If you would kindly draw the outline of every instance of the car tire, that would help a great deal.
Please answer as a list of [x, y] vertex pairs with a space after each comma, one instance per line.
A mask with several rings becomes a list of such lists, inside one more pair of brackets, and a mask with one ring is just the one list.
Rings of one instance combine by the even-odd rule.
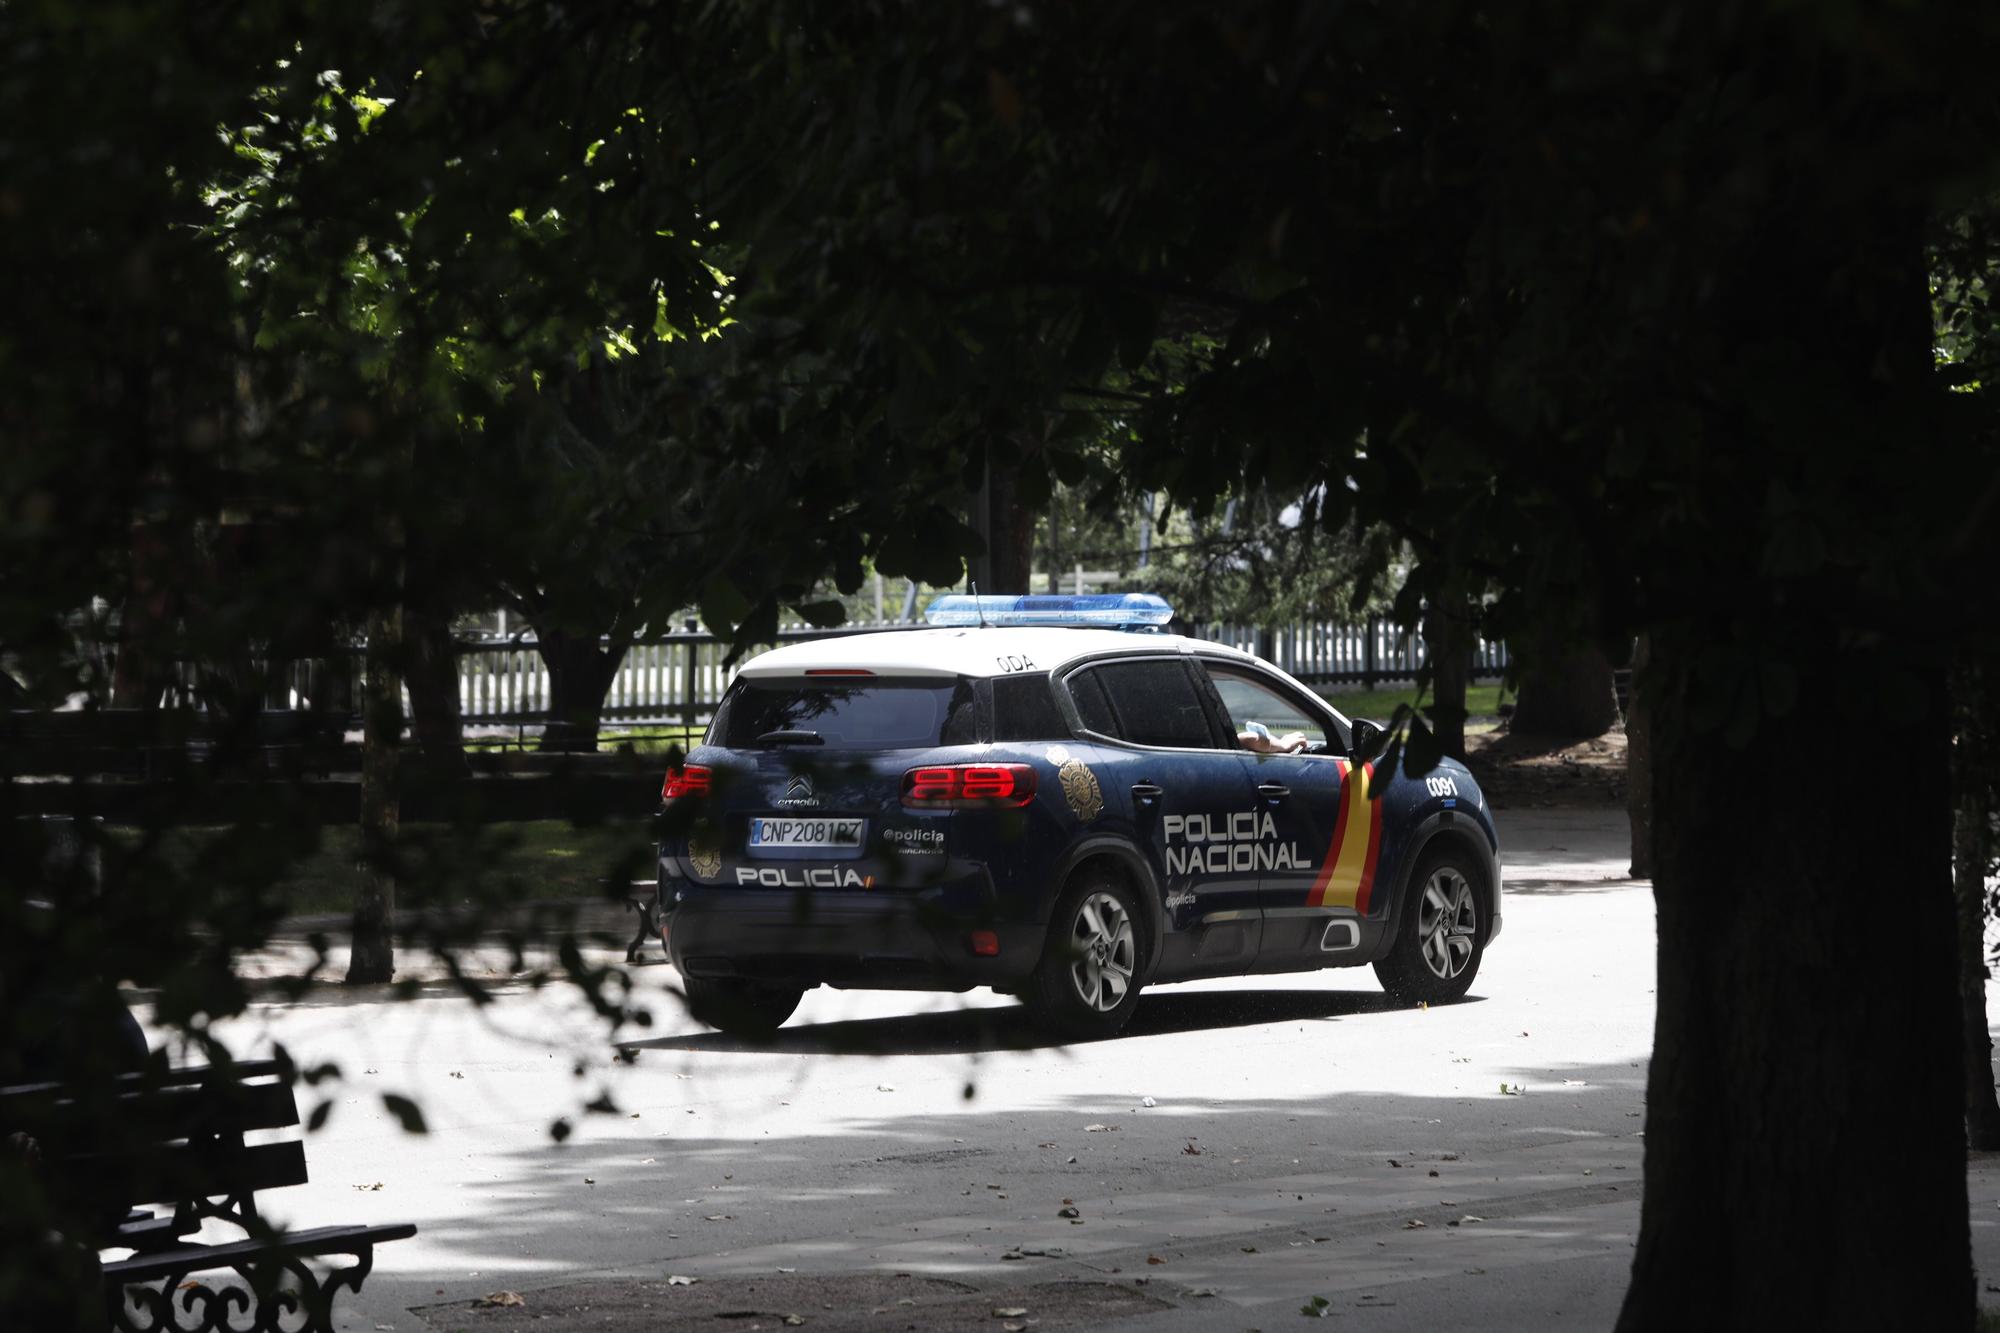
[[1489, 930], [1487, 912], [1489, 900], [1481, 878], [1469, 857], [1449, 846], [1428, 851], [1417, 865], [1397, 924], [1394, 942], [1388, 954], [1373, 965], [1380, 983], [1392, 998], [1404, 1004], [1451, 1002], [1465, 996], [1478, 972]]
[[1143, 923], [1133, 892], [1121, 878], [1104, 872], [1085, 872], [1072, 880], [1056, 903], [1040, 963], [1019, 993], [1037, 1024], [1065, 1037], [1083, 1039], [1112, 1036], [1124, 1027], [1136, 1005], [1144, 960]]
[[707, 1026], [734, 1035], [753, 1038], [768, 1038], [794, 1013], [803, 996], [802, 988], [764, 985], [733, 979], [713, 979], [685, 977], [683, 981], [688, 1011], [693, 1018]]

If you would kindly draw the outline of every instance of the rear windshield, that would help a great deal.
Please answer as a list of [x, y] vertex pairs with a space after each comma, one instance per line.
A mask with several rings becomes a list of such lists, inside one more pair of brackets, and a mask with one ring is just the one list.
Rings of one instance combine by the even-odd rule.
[[899, 679], [872, 677], [775, 680], [738, 679], [717, 709], [709, 734], [710, 743], [730, 748], [754, 748], [760, 745], [813, 743], [803, 736], [770, 736], [773, 732], [813, 733], [827, 749], [878, 750], [976, 743], [978, 729], [974, 690], [970, 679]]

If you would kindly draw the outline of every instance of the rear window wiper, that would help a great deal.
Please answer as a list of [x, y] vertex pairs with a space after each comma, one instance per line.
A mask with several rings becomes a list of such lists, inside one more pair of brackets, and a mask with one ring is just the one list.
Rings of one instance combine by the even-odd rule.
[[804, 729], [777, 729], [760, 734], [756, 739], [759, 743], [770, 744], [791, 744], [824, 745], [824, 739], [818, 732]]

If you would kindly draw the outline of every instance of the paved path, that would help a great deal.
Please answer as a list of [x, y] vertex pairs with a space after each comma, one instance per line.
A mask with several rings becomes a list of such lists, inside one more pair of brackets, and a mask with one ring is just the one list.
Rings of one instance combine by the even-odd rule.
[[[626, 1066], [572, 998], [503, 983], [500, 1002], [479, 1012], [436, 987], [400, 1006], [329, 990], [298, 1004], [268, 1005], [230, 1029], [242, 1046], [281, 1040], [303, 1058], [336, 1058], [347, 1075], [329, 1126], [308, 1144], [314, 1182], [282, 1200], [299, 1222], [415, 1220], [421, 1236], [386, 1248], [362, 1298], [347, 1303], [342, 1328], [423, 1330], [411, 1307], [446, 1306], [435, 1327], [479, 1326], [465, 1304], [500, 1289], [523, 1293], [522, 1317], [567, 1309], [555, 1289], [593, 1282], [603, 1327], [669, 1327], [673, 1303], [763, 1284], [747, 1309], [811, 1275], [868, 1272], [1040, 1292], [1050, 1328], [1067, 1320], [1050, 1280], [1130, 1285], [1155, 1303], [1107, 1326], [1158, 1329], [1271, 1328], [1314, 1298], [1368, 1330], [1498, 1327], [1605, 1328], [1616, 1315], [1637, 1223], [1655, 961], [1650, 886], [1626, 879], [1625, 823], [1617, 812], [1545, 810], [1506, 816], [1508, 921], [1468, 1003], [1428, 1011], [1389, 1009], [1368, 970], [1199, 983], [1148, 993], [1128, 1035], [1108, 1042], [1050, 1047], [998, 998], [814, 991], [773, 1048], [757, 1050], [694, 1026], [677, 1009], [664, 965], [635, 974], [659, 1021]], [[1983, 1271], [2000, 1276], [2000, 1168], [1981, 1162], [1971, 1172], [1976, 1247]], [[411, 1139], [379, 1107], [383, 1091], [419, 1097], [433, 1133]], [[620, 1286], [674, 1274], [701, 1279], [697, 1286], [645, 1289], [645, 1314], [616, 1314]], [[802, 1317], [838, 1328], [853, 1311], [805, 1308]], [[616, 1111], [576, 1114], [602, 1090]], [[547, 1131], [560, 1116], [574, 1127], [559, 1147]]]

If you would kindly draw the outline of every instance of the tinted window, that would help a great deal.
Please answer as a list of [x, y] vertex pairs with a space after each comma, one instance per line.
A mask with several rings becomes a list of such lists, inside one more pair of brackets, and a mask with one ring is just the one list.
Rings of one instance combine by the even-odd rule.
[[1118, 727], [1107, 697], [1095, 671], [1084, 671], [1068, 676], [1066, 683], [1084, 729], [1108, 736], [1118, 736]]
[[1215, 742], [1208, 718], [1193, 680], [1182, 663], [1175, 660], [1158, 659], [1108, 663], [1094, 669], [1109, 697], [1119, 725], [1116, 734], [1137, 744], [1186, 748], [1214, 748]]
[[974, 693], [969, 680], [818, 679], [754, 681], [738, 678], [719, 707], [709, 735], [713, 743], [732, 748], [751, 748], [759, 745], [759, 737], [775, 731], [805, 731], [817, 734], [828, 748], [872, 750], [974, 743], [978, 738]]
[[993, 682], [993, 740], [997, 742], [1064, 739], [1070, 735], [1070, 729], [1059, 709], [1048, 677], [1040, 675], [995, 678]]
[[1322, 721], [1298, 702], [1263, 680], [1249, 675], [1211, 667], [1209, 673], [1223, 707], [1240, 742], [1260, 725], [1266, 738], [1281, 741], [1296, 732], [1310, 745], [1323, 745], [1327, 739]]

